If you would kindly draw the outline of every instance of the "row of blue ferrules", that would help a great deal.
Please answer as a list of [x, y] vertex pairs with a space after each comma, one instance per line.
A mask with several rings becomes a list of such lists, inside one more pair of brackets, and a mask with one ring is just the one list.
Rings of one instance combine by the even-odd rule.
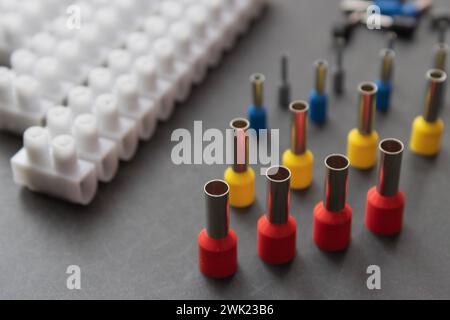
[[250, 128], [255, 130], [258, 134], [260, 130], [267, 129], [267, 113], [263, 101], [264, 86], [265, 78], [263, 74], [258, 73], [253, 75], [252, 75], [250, 79], [252, 87], [252, 93], [253, 103], [249, 106], [248, 111], [248, 119], [250, 123]]
[[328, 65], [327, 61], [323, 60], [319, 60], [314, 63], [315, 75], [315, 87], [311, 91], [309, 95], [310, 111], [310, 119], [314, 124], [321, 125], [325, 123], [327, 119], [327, 109], [328, 99], [325, 90]]

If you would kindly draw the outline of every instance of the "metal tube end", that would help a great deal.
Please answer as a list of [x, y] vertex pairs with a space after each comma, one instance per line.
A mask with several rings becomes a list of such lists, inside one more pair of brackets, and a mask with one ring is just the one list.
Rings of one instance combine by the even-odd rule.
[[204, 190], [206, 202], [206, 231], [209, 237], [216, 239], [223, 239], [228, 235], [229, 227], [229, 186], [224, 180], [213, 180], [206, 183], [204, 187]]
[[233, 149], [234, 153], [233, 164], [233, 170], [238, 173], [246, 172], [248, 167], [249, 147], [249, 139], [247, 134], [250, 124], [248, 120], [244, 118], [234, 118], [230, 123], [230, 127], [234, 130], [233, 138]]
[[325, 92], [326, 84], [326, 79], [328, 67], [328, 62], [325, 60], [318, 60], [314, 62], [315, 76], [315, 88], [318, 94], [322, 94]]
[[435, 45], [434, 46], [434, 53], [435, 51], [434, 60], [434, 67], [435, 69], [439, 69], [443, 71], [445, 71], [446, 67], [446, 62], [450, 49], [449, 45], [445, 43], [439, 43]]
[[271, 223], [276, 224], [285, 224], [288, 220], [290, 207], [290, 183], [291, 173], [289, 169], [283, 166], [273, 166], [267, 170], [266, 177], [268, 182], [267, 197], [268, 218]]
[[281, 77], [282, 83], [287, 84], [289, 81], [289, 55], [286, 53], [281, 56]]
[[265, 77], [263, 74], [259, 73], [254, 73], [250, 78], [250, 82], [251, 80], [252, 87], [253, 105], [256, 107], [262, 107], [263, 105], [263, 97], [264, 91], [263, 93], [264, 87]]
[[396, 32], [392, 31], [389, 31], [387, 34], [387, 48], [394, 50], [395, 49], [395, 45], [397, 40], [397, 36]]
[[299, 155], [304, 154], [307, 149], [307, 120], [308, 116], [309, 106], [308, 102], [302, 100], [298, 100], [291, 103], [289, 107], [292, 114], [291, 137], [291, 150], [294, 154]]
[[429, 69], [426, 74], [427, 82], [427, 86], [425, 98], [425, 108], [423, 116], [426, 121], [431, 123], [435, 122], [438, 118], [441, 110], [444, 104], [445, 96], [445, 90], [447, 75], [443, 70], [437, 69]]
[[438, 27], [438, 42], [441, 43], [445, 43], [447, 30], [448, 30], [449, 24], [447, 20], [444, 19], [440, 21]]
[[336, 41], [336, 61], [337, 69], [340, 70], [343, 68], [343, 53], [345, 45], [345, 39], [341, 37], [339, 37]]
[[366, 135], [370, 135], [374, 128], [374, 123], [376, 100], [376, 94], [378, 89], [375, 83], [371, 82], [363, 82], [358, 86], [359, 96], [359, 103], [358, 108], [359, 112], [358, 119], [358, 129], [361, 134]]
[[394, 50], [387, 48], [380, 50], [380, 56], [382, 61], [381, 68], [381, 80], [384, 82], [390, 82], [392, 78], [394, 66], [395, 52]]
[[327, 210], [333, 212], [339, 212], [344, 209], [346, 204], [347, 184], [348, 173], [350, 162], [344, 155], [338, 154], [332, 154], [325, 159], [326, 174], [325, 183], [324, 205]]
[[380, 194], [386, 197], [390, 197], [395, 196], [398, 192], [401, 168], [402, 157], [404, 148], [404, 144], [399, 140], [390, 138], [381, 141], [379, 145], [380, 155], [380, 162], [378, 176], [378, 182], [377, 189]]

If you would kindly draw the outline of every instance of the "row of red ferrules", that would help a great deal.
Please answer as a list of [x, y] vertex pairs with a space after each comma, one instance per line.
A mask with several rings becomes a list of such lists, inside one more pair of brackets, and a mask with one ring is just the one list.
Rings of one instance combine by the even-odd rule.
[[[260, 218], [257, 225], [257, 251], [260, 258], [266, 263], [276, 265], [290, 263], [296, 256], [296, 221], [290, 213], [290, 185], [291, 173], [289, 169], [282, 166], [276, 166], [269, 169], [266, 174], [267, 182], [267, 213]], [[206, 196], [207, 218], [207, 227], [200, 232], [198, 240], [199, 250], [199, 268], [204, 275], [214, 278], [224, 278], [233, 275], [237, 268], [237, 236], [229, 227], [229, 186], [225, 181], [213, 180], [206, 184], [204, 190]], [[324, 251], [331, 252], [343, 251], [349, 246], [351, 239], [352, 209], [346, 202], [348, 175], [350, 163], [347, 157], [339, 154], [334, 154], [327, 157], [325, 161], [326, 172], [324, 200], [315, 206], [313, 221], [313, 239], [318, 248]], [[404, 147], [401, 141], [394, 139], [385, 139], [380, 144], [380, 164], [378, 174], [378, 184], [369, 190], [367, 197], [365, 221], [366, 227], [375, 234], [382, 236], [392, 236], [400, 233], [402, 227], [404, 206], [404, 194], [398, 190], [402, 158]]]

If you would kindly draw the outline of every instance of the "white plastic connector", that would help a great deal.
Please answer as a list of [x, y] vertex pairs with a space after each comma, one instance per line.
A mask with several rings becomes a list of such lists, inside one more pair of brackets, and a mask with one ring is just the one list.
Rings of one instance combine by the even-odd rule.
[[136, 17], [139, 17], [139, 14], [143, 14], [142, 13], [140, 6], [136, 4], [136, 0], [115, 0], [111, 2], [118, 12], [120, 12], [120, 18], [123, 24], [130, 29], [136, 29], [139, 25], [140, 21], [137, 21]]
[[94, 115], [90, 114], [83, 114], [79, 116], [73, 122], [73, 115], [71, 109], [60, 106], [51, 109], [47, 114], [47, 130], [52, 138], [65, 134], [73, 136], [75, 140], [77, 149], [78, 156], [82, 159], [95, 164], [98, 179], [103, 182], [108, 182], [112, 180], [117, 172], [119, 164], [119, 153], [117, 144], [109, 139], [101, 138], [99, 134], [97, 122]]
[[208, 53], [208, 64], [212, 66], [216, 65], [221, 56], [222, 49], [224, 48], [224, 44], [217, 29], [210, 27], [210, 17], [208, 17], [209, 12], [204, 6], [200, 5], [193, 5], [188, 7], [186, 14], [187, 20], [191, 23], [192, 27], [193, 35], [193, 40], [200, 46], [204, 48]]
[[102, 41], [100, 32], [98, 28], [95, 24], [91, 23], [85, 23], [82, 28], [78, 32], [76, 38], [79, 44], [82, 51], [82, 60], [87, 63], [93, 65], [98, 65], [105, 61], [107, 54], [109, 51], [108, 44], [105, 45]]
[[208, 52], [203, 50], [196, 44], [192, 40], [192, 31], [191, 26], [189, 23], [181, 21], [173, 24], [170, 29], [170, 33], [176, 47], [176, 54], [178, 59], [184, 62], [191, 67], [194, 84], [198, 84], [202, 82], [206, 76], [208, 64]]
[[36, 80], [29, 76], [22, 75], [17, 77], [8, 69], [2, 67], [0, 70], [0, 129], [8, 131], [17, 134], [22, 134], [28, 128], [32, 126], [40, 126], [44, 124], [46, 111], [54, 105], [50, 102], [42, 99], [40, 85]]
[[109, 54], [107, 64], [115, 79], [116, 78], [120, 76], [129, 72], [132, 64], [132, 57], [128, 51], [121, 49], [117, 49], [115, 50], [114, 50]]
[[119, 14], [114, 8], [105, 6], [97, 10], [95, 15], [94, 20], [96, 24], [99, 29], [101, 36], [101, 41], [106, 45], [113, 44], [113, 47], [117, 47], [120, 46], [122, 41], [123, 41], [124, 31], [123, 29], [127, 27], [124, 23], [122, 23], [119, 17]]
[[110, 93], [114, 83], [114, 78], [112, 73], [109, 69], [105, 68], [96, 68], [91, 70], [89, 74], [88, 80], [88, 84], [92, 91], [95, 97], [97, 97], [100, 95]]
[[175, 48], [172, 40], [168, 39], [159, 39], [154, 42], [153, 49], [157, 63], [158, 74], [164, 79], [171, 83], [175, 88], [176, 93], [177, 91], [176, 99], [181, 102], [187, 99], [191, 90], [193, 75], [191, 69], [184, 63], [175, 58]]
[[165, 33], [166, 33], [169, 26], [169, 25], [168, 21], [164, 18], [160, 16], [156, 15], [150, 15], [145, 21], [144, 27], [145, 31], [145, 32], [148, 36], [151, 42], [157, 39], [164, 37]]
[[53, 36], [50, 34], [46, 32], [41, 32], [32, 37], [29, 46], [32, 51], [39, 57], [41, 57], [50, 56], [54, 54], [57, 44], [57, 39]]
[[62, 77], [59, 63], [55, 58], [51, 57], [44, 57], [39, 59], [36, 63], [34, 70], [34, 75], [41, 85], [43, 92], [44, 97], [56, 104], [61, 104], [65, 98], [66, 94], [73, 85], [68, 82], [63, 80]]
[[[209, 66], [214, 66], [220, 59], [224, 50], [231, 48], [240, 32], [246, 30], [252, 18], [258, 15], [262, 6], [267, 0], [167, 0], [163, 1], [133, 0], [77, 0], [71, 4], [69, 0], [46, 0], [46, 6], [32, 4], [36, 0], [25, 0], [19, 3], [13, 0], [0, 0], [0, 4], [7, 1], [13, 9], [3, 16], [0, 35], [0, 60], [3, 53], [9, 54], [20, 45], [29, 51], [19, 50], [10, 58], [13, 71], [7, 75], [0, 68], [0, 128], [19, 132], [31, 125], [44, 125], [47, 110], [47, 125], [45, 129], [35, 127], [25, 135], [24, 148], [11, 160], [15, 180], [30, 189], [56, 196], [77, 203], [89, 203], [98, 188], [94, 180], [110, 181], [117, 171], [118, 159], [130, 160], [137, 150], [139, 138], [148, 139], [152, 136], [159, 120], [168, 120], [174, 109], [175, 101], [183, 101], [188, 97], [192, 84], [201, 82]], [[81, 29], [67, 27], [67, 8], [69, 4], [79, 5], [83, 12]], [[19, 6], [26, 2], [26, 13], [17, 14]], [[68, 108], [52, 106], [67, 101]], [[22, 16], [35, 17], [29, 24]], [[23, 78], [18, 75], [30, 74], [36, 78]], [[51, 11], [60, 17], [49, 16]], [[76, 86], [87, 84], [89, 88]]]
[[161, 3], [159, 10], [160, 14], [164, 17], [170, 22], [175, 22], [181, 20], [182, 20], [184, 13], [184, 5], [176, 1], [170, 0], [166, 0]]
[[176, 87], [169, 82], [163, 80], [157, 76], [157, 68], [155, 60], [152, 56], [142, 56], [136, 60], [133, 69], [133, 74], [137, 82], [140, 94], [155, 101], [160, 107], [159, 108], [158, 119], [164, 121], [168, 120], [172, 114], [174, 110], [176, 95]]
[[11, 56], [11, 66], [14, 71], [18, 74], [32, 74], [34, 69], [34, 67], [37, 61], [37, 57], [32, 51], [25, 49], [18, 49], [13, 52]]
[[14, 182], [36, 192], [48, 194], [74, 203], [86, 205], [90, 203], [96, 194], [98, 184], [97, 181], [97, 176], [94, 165], [78, 158], [76, 152], [75, 141], [71, 136], [65, 135], [58, 136], [51, 141], [47, 130], [41, 127], [31, 127], [24, 132], [24, 148], [17, 153], [11, 160]]
[[117, 144], [114, 141], [100, 137], [96, 117], [91, 114], [84, 114], [77, 117], [75, 120], [73, 128], [73, 133], [77, 146], [77, 150], [80, 157], [81, 158], [94, 164], [96, 168], [98, 179], [103, 182], [108, 182], [112, 180], [116, 174], [119, 166], [119, 152]]
[[138, 124], [139, 135], [142, 140], [149, 140], [153, 135], [156, 129], [158, 121], [158, 117], [160, 106], [156, 101], [140, 96], [137, 81], [131, 75], [121, 75], [116, 81], [114, 89], [114, 93], [118, 103], [120, 115], [135, 120]]
[[59, 43], [56, 49], [56, 57], [60, 66], [63, 79], [73, 83], [80, 83], [84, 82], [87, 78], [88, 72], [93, 68], [85, 63], [83, 63], [81, 49], [79, 45], [76, 41], [72, 40], [66, 40]]
[[106, 94], [98, 97], [95, 102], [94, 111], [98, 122], [100, 135], [114, 141], [118, 144], [120, 159], [126, 161], [131, 160], [135, 154], [137, 150], [139, 138], [138, 125], [136, 121], [131, 119], [119, 116], [119, 110], [116, 99], [111, 94]]
[[92, 91], [90, 88], [83, 86], [77, 86], [70, 90], [68, 97], [68, 106], [71, 110], [74, 115], [76, 116], [87, 113], [92, 113], [94, 102], [94, 96]]
[[150, 42], [148, 36], [143, 32], [135, 32], [131, 34], [127, 37], [126, 43], [126, 47], [128, 52], [129, 52], [133, 59], [135, 59], [140, 56], [148, 54], [148, 53], [150, 49]]

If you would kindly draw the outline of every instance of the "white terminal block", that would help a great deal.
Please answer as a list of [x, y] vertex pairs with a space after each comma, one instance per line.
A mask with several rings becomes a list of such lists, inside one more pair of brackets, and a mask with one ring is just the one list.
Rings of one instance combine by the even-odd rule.
[[148, 54], [150, 50], [150, 43], [149, 38], [146, 33], [142, 32], [134, 32], [129, 35], [126, 40], [126, 48], [130, 55], [132, 56], [133, 60], [141, 56]]
[[146, 12], [139, 4], [136, 4], [136, 0], [114, 0], [108, 2], [108, 4], [112, 2], [112, 4], [119, 13], [120, 11], [120, 18], [123, 23], [131, 30], [133, 29], [137, 29], [142, 21], [135, 19]]
[[107, 64], [108, 68], [110, 69], [114, 77], [115, 78], [116, 78], [124, 74], [129, 73], [130, 70], [132, 65], [132, 57], [128, 51], [121, 49], [112, 50], [108, 57]]
[[155, 14], [151, 15], [145, 20], [144, 25], [144, 29], [151, 43], [152, 42], [156, 40], [156, 39], [163, 38], [165, 35], [169, 27], [169, 22], [164, 17]]
[[214, 66], [220, 58], [221, 53], [224, 46], [218, 33], [216, 29], [210, 27], [209, 19], [208, 14], [208, 10], [204, 6], [200, 5], [193, 5], [188, 7], [186, 12], [187, 20], [191, 23], [193, 35], [193, 41], [199, 45], [207, 53], [208, 57], [208, 65]]
[[120, 115], [135, 120], [138, 124], [139, 135], [142, 140], [149, 140], [153, 135], [156, 129], [158, 121], [158, 117], [160, 106], [158, 102], [140, 95], [138, 84], [135, 78], [130, 75], [123, 75], [117, 78], [114, 89], [114, 93], [119, 109]]
[[153, 51], [156, 59], [158, 74], [161, 77], [166, 80], [174, 86], [176, 93], [176, 100], [181, 102], [186, 100], [190, 93], [193, 80], [193, 75], [191, 69], [184, 63], [176, 59], [175, 52], [175, 47], [173, 41], [169, 39], [159, 39], [154, 42], [153, 47]]
[[56, 48], [56, 58], [58, 61], [63, 79], [69, 82], [75, 83], [79, 84], [84, 82], [87, 78], [89, 71], [93, 67], [83, 62], [81, 49], [77, 41], [71, 40], [66, 40], [60, 42]]
[[170, 33], [176, 48], [176, 58], [184, 62], [191, 67], [194, 84], [200, 84], [204, 79], [206, 75], [208, 67], [208, 52], [203, 50], [197, 44], [193, 42], [192, 35], [192, 30], [191, 25], [187, 22], [181, 21], [173, 24], [170, 28]]
[[30, 0], [20, 0], [19, 10], [20, 14], [24, 17], [27, 25], [28, 31], [30, 34], [40, 29], [45, 22], [46, 16], [44, 4], [40, 1]]
[[234, 0], [236, 6], [241, 15], [240, 19], [239, 28], [239, 33], [243, 34], [247, 32], [251, 23], [252, 20], [256, 14], [257, 10], [257, 5], [256, 0]]
[[122, 44], [125, 32], [124, 31], [128, 26], [121, 21], [119, 14], [114, 8], [105, 6], [97, 10], [93, 20], [96, 24], [100, 32], [101, 36], [101, 42], [107, 46], [112, 44], [112, 47], [117, 47]]
[[133, 68], [133, 74], [137, 82], [140, 94], [144, 97], [150, 98], [155, 101], [155, 103], [159, 105], [158, 119], [162, 121], [167, 121], [173, 113], [175, 104], [176, 94], [176, 86], [167, 81], [164, 80], [157, 75], [157, 66], [154, 57], [147, 55], [138, 58], [135, 62]]
[[64, 15], [58, 17], [53, 20], [49, 25], [45, 27], [45, 31], [49, 32], [51, 34], [56, 38], [59, 40], [65, 40], [74, 38], [78, 30], [75, 28], [68, 27], [68, 17], [65, 13]]
[[110, 93], [114, 83], [114, 78], [112, 73], [110, 69], [106, 68], [93, 68], [89, 74], [88, 79], [88, 86], [92, 91], [95, 97], [97, 97], [100, 95]]
[[33, 74], [34, 68], [37, 61], [37, 56], [31, 51], [27, 49], [18, 49], [13, 52], [11, 56], [10, 63], [12, 68], [16, 74]]
[[69, 91], [68, 96], [67, 102], [68, 106], [74, 115], [76, 116], [87, 113], [92, 113], [94, 104], [94, 95], [91, 89], [87, 87], [83, 86], [76, 86]]
[[29, 43], [29, 47], [38, 57], [51, 56], [55, 53], [56, 48], [57, 44], [57, 39], [52, 35], [46, 32], [40, 32], [32, 37]]
[[84, 114], [77, 117], [75, 120], [73, 128], [73, 135], [75, 138], [78, 153], [81, 158], [94, 164], [95, 165], [98, 179], [103, 182], [110, 182], [117, 173], [119, 165], [119, 151], [117, 143], [111, 140], [100, 137], [97, 121], [93, 114]]
[[99, 29], [95, 24], [91, 23], [84, 23], [82, 28], [77, 33], [76, 39], [80, 46], [82, 53], [82, 60], [90, 65], [99, 65], [105, 61], [106, 61], [107, 55], [110, 50], [108, 46], [110, 44], [105, 44], [102, 40], [101, 35]]
[[36, 63], [34, 70], [34, 76], [39, 82], [42, 88], [44, 97], [49, 100], [56, 104], [60, 104], [65, 100], [66, 94], [73, 85], [73, 84], [64, 80], [62, 76], [60, 66], [58, 62], [55, 58], [51, 57], [44, 57], [39, 59]]
[[[98, 180], [106, 182], [111, 180], [117, 172], [120, 160], [130, 160], [136, 152], [140, 139], [150, 139], [156, 130], [158, 120], [167, 121], [173, 112], [176, 101], [183, 101], [189, 96], [192, 84], [203, 81], [209, 66], [214, 66], [220, 59], [224, 50], [232, 48], [239, 34], [247, 29], [251, 19], [258, 16], [267, 0], [167, 0], [161, 1], [135, 0], [45, 0], [45, 5], [36, 5], [34, 0], [19, 2], [12, 0], [0, 0], [0, 4], [8, 2], [8, 10], [3, 10], [0, 28], [0, 56], [6, 53], [13, 70], [0, 70], [0, 128], [15, 132], [22, 132], [29, 127], [24, 136], [24, 147], [11, 160], [15, 182], [30, 189], [81, 204], [88, 204], [96, 194]], [[68, 28], [67, 5], [78, 5], [82, 12], [81, 28]], [[68, 107], [54, 107], [67, 101]]]
[[2, 15], [2, 20], [1, 24], [2, 32], [1, 55], [1, 63], [8, 63], [8, 57], [12, 51], [18, 48], [23, 47], [29, 35], [27, 33], [26, 23], [23, 17], [16, 13], [10, 12]]
[[239, 0], [224, 0], [225, 4], [225, 20], [228, 30], [229, 34], [225, 44], [225, 50], [231, 50], [235, 45], [235, 43], [239, 35], [245, 32], [250, 24], [250, 16], [245, 9], [245, 3], [249, 0], [243, 0], [244, 4]]
[[76, 143], [77, 153], [80, 158], [94, 164], [96, 169], [97, 177], [101, 182], [108, 182], [112, 180], [116, 174], [119, 166], [119, 153], [117, 144], [113, 141], [100, 137], [96, 117], [92, 114], [83, 114], [77, 117], [73, 121], [73, 115], [70, 109], [60, 106], [50, 109], [47, 115], [47, 130], [52, 138], [65, 134], [73, 136]]
[[224, 47], [225, 50], [230, 50], [234, 47], [239, 34], [240, 19], [242, 19], [239, 13], [235, 0], [212, 0], [210, 4], [209, 0], [204, 0], [207, 6], [214, 6], [211, 3], [216, 2], [214, 3], [220, 2], [220, 12], [221, 13], [217, 12], [218, 16], [217, 24], [222, 25], [222, 28]]
[[24, 132], [24, 146], [11, 160], [14, 181], [18, 184], [23, 186], [35, 192], [43, 193], [75, 203], [85, 205], [89, 204], [93, 199], [97, 191], [98, 183], [95, 167], [92, 163], [79, 159], [76, 152], [75, 142], [72, 136], [64, 135], [59, 136], [51, 140], [48, 131], [41, 127], [31, 127]]
[[139, 133], [138, 129], [139, 127], [136, 121], [128, 118], [122, 117], [119, 114], [119, 110], [116, 99], [110, 94], [106, 94], [98, 97], [95, 102], [94, 113], [98, 122], [100, 135], [114, 141], [118, 144], [120, 159], [126, 161], [131, 160], [134, 156], [137, 150], [139, 139]]
[[178, 1], [169, 0], [165, 0], [160, 4], [158, 12], [160, 14], [164, 17], [171, 23], [182, 20], [184, 15], [184, 12], [185, 8], [183, 4]]
[[41, 98], [41, 89], [39, 83], [32, 77], [24, 75], [16, 77], [9, 69], [1, 67], [0, 70], [0, 129], [8, 131], [15, 134], [22, 134], [28, 128], [32, 126], [42, 126], [45, 121], [45, 115], [48, 109], [54, 106], [52, 103]]

